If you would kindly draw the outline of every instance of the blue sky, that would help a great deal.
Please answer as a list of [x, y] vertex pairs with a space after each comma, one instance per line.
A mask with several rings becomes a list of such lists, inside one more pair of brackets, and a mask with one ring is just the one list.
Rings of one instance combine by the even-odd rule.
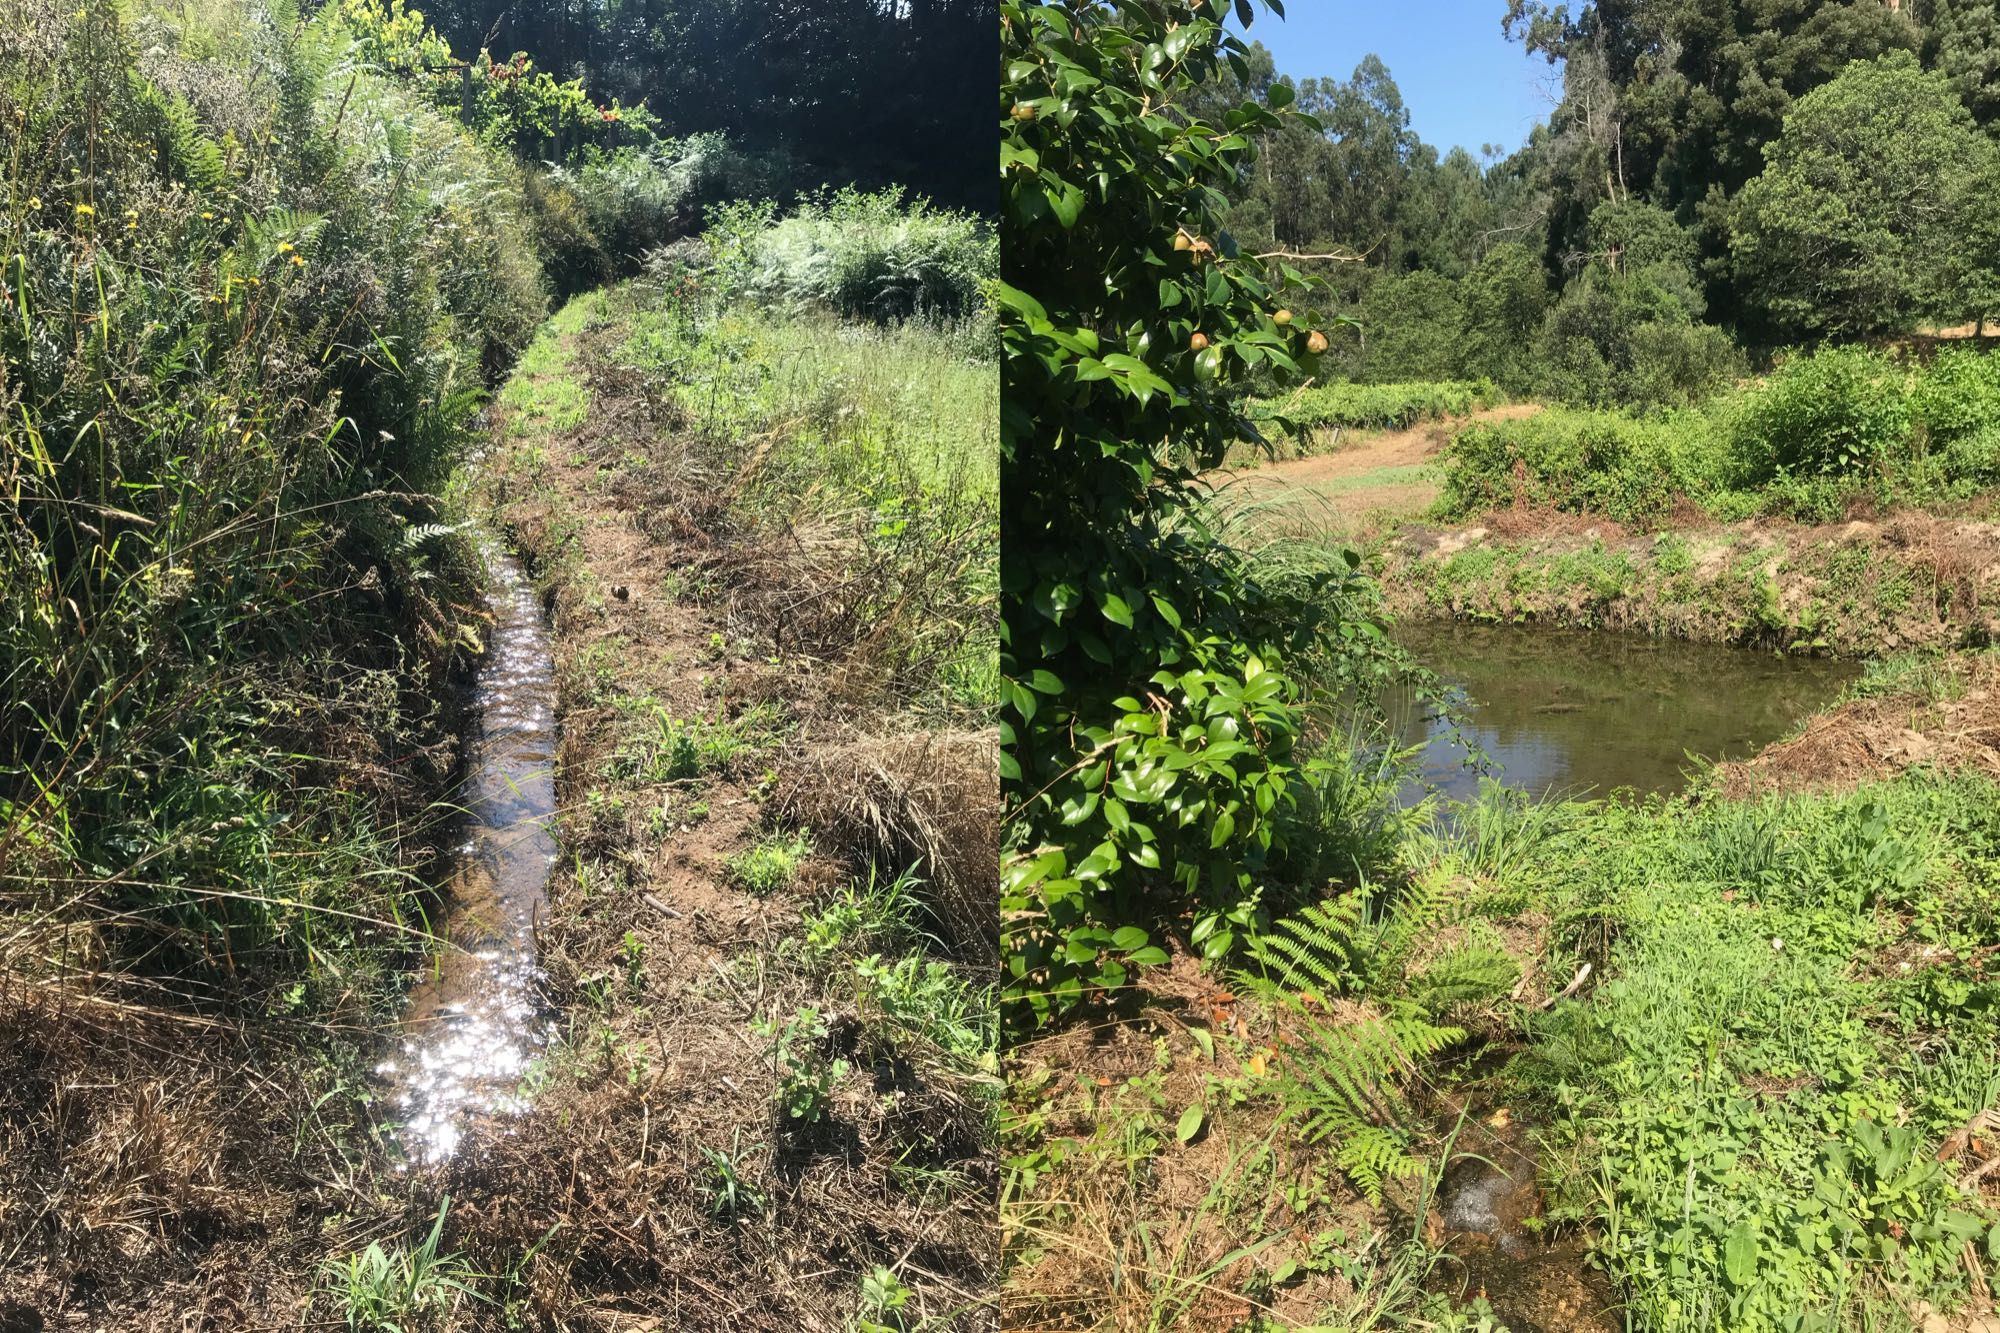
[[1386, 63], [1410, 113], [1412, 129], [1442, 154], [1457, 144], [1477, 155], [1483, 143], [1499, 143], [1510, 151], [1524, 143], [1531, 127], [1549, 114], [1547, 91], [1558, 73], [1539, 56], [1529, 56], [1519, 44], [1505, 40], [1499, 31], [1507, 0], [1288, 0], [1283, 22], [1262, 9], [1248, 35], [1272, 50], [1279, 72], [1296, 77], [1348, 77], [1360, 59], [1372, 51]]

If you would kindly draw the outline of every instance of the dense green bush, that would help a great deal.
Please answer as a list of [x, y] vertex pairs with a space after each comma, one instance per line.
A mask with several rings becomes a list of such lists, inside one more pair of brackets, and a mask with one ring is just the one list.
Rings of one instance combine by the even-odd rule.
[[1691, 270], [1674, 264], [1656, 263], [1617, 270], [1594, 264], [1569, 285], [1547, 316], [1538, 342], [1539, 393], [1567, 404], [1640, 408], [1685, 406], [1704, 400], [1743, 371], [1743, 359], [1722, 330], [1698, 322], [1702, 302]]
[[1895, 460], [1905, 445], [1912, 420], [1903, 372], [1878, 355], [1859, 348], [1831, 348], [1786, 362], [1755, 391], [1745, 395], [1733, 422], [1734, 450], [1754, 475], [1769, 476], [1780, 472], [1849, 476]]
[[459, 121], [483, 143], [528, 160], [564, 162], [575, 156], [644, 147], [653, 142], [658, 121], [644, 105], [597, 104], [579, 77], [563, 81], [539, 67], [526, 51], [496, 61], [485, 48], [460, 60], [420, 10], [406, 7], [405, 0], [340, 0], [326, 9], [358, 44], [358, 55], [375, 74], [395, 79], [439, 113]]
[[[780, 154], [743, 151], [719, 133], [706, 133], [679, 140], [659, 140], [646, 147], [588, 154], [580, 164], [550, 170], [547, 191], [567, 193], [575, 201], [593, 250], [598, 278], [634, 271], [646, 252], [695, 232], [706, 210], [737, 198], [765, 198], [782, 192], [793, 168]], [[588, 271], [588, 257], [579, 257], [578, 264]]]
[[1553, 300], [1540, 262], [1526, 247], [1513, 243], [1497, 246], [1461, 280], [1425, 270], [1379, 277], [1367, 286], [1354, 311], [1355, 327], [1336, 334], [1334, 353], [1349, 378], [1362, 383], [1488, 378], [1511, 394], [1544, 398], [1576, 406], [1685, 407], [1707, 400], [1746, 372], [1745, 356], [1723, 329], [1702, 322], [1705, 301], [1695, 274], [1692, 239], [1667, 216], [1644, 205], [1607, 205], [1598, 211], [1593, 239], [1598, 251]]
[[804, 202], [782, 217], [774, 203], [726, 205], [714, 210], [706, 237], [724, 282], [759, 300], [823, 306], [845, 315], [891, 321], [916, 315], [952, 319], [979, 309], [998, 270], [998, 240], [991, 226], [971, 214], [935, 209], [922, 199], [908, 201], [902, 188], [869, 193], [848, 189]]
[[1357, 327], [1338, 336], [1357, 341], [1349, 359], [1356, 379], [1374, 382], [1397, 382], [1450, 380], [1461, 376], [1464, 352], [1461, 331], [1465, 323], [1465, 304], [1459, 283], [1427, 270], [1378, 278], [1364, 295], [1355, 316]]
[[1300, 820], [1312, 779], [1297, 748], [1306, 720], [1301, 663], [1363, 671], [1383, 639], [1352, 596], [1359, 555], [1324, 560], [1300, 578], [1269, 579], [1216, 531], [1196, 478], [1250, 434], [1239, 396], [1260, 374], [1293, 381], [1320, 369], [1311, 332], [1273, 317], [1303, 285], [1292, 272], [1230, 257], [1220, 230], [1226, 189], [1240, 188], [1258, 134], [1285, 124], [1290, 88], [1190, 119], [1179, 105], [1248, 48], [1190, 0], [1123, 8], [1003, 0], [1002, 177], [1008, 239], [999, 291], [1002, 351], [1001, 776], [1006, 818], [1000, 900], [1008, 1020], [1033, 1026], [1128, 982], [1135, 968], [1164, 963], [1173, 937], [1212, 959], [1226, 956], [1288, 890], [1287, 857], [1317, 834]]
[[1715, 435], [1696, 413], [1678, 413], [1643, 418], [1620, 412], [1552, 409], [1518, 421], [1475, 424], [1460, 433], [1448, 447], [1440, 511], [1458, 516], [1516, 504], [1603, 516], [1622, 523], [1643, 523], [1664, 515], [1679, 495], [1702, 485], [1695, 479], [1713, 476], [1719, 461], [1714, 452]]
[[1909, 391], [1909, 407], [1924, 446], [1935, 450], [2000, 420], [2000, 360], [1967, 347], [1944, 347], [1915, 377]]
[[383, 840], [428, 770], [417, 744], [432, 704], [405, 683], [451, 658], [462, 642], [470, 553], [440, 518], [437, 494], [450, 477], [488, 369], [507, 361], [545, 310], [511, 163], [370, 64], [335, 10], [302, 25], [201, 6], [129, 17], [123, 4], [90, 0], [83, 5], [13, 4], [0, 61], [0, 123], [12, 126], [0, 244], [7, 319], [0, 323], [0, 428], [12, 493], [0, 520], [0, 865], [63, 877], [70, 906], [125, 912], [117, 936], [135, 956], [252, 977], [263, 965], [335, 951], [357, 918], [315, 916], [322, 907], [395, 917], [401, 881], [382, 867], [397, 854]]
[[1461, 373], [1489, 378], [1509, 394], [1524, 395], [1540, 387], [1534, 360], [1534, 345], [1550, 303], [1548, 284], [1540, 260], [1529, 248], [1515, 241], [1495, 246], [1462, 281], [1465, 321], [1462, 337]]

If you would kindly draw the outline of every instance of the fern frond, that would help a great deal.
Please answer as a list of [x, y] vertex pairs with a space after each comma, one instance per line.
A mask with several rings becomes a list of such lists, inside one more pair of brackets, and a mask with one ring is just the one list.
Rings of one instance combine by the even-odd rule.
[[1407, 1146], [1415, 1119], [1400, 1089], [1417, 1064], [1465, 1037], [1463, 1029], [1434, 1024], [1417, 1003], [1401, 1001], [1384, 1013], [1369, 1013], [1357, 1020], [1339, 1021], [1315, 1015], [1312, 1003], [1292, 997], [1285, 1002], [1301, 1020], [1276, 1087], [1285, 1115], [1294, 1119], [1307, 1142], [1332, 1142], [1340, 1168], [1371, 1201], [1378, 1203], [1385, 1180], [1423, 1169]]
[[1423, 1176], [1426, 1164], [1411, 1152], [1407, 1137], [1399, 1131], [1375, 1126], [1363, 1126], [1344, 1139], [1335, 1155], [1335, 1163], [1373, 1206], [1381, 1206], [1384, 1186], [1390, 1178]]
[[418, 547], [432, 540], [457, 535], [465, 529], [465, 525], [461, 524], [424, 523], [409, 525], [401, 535], [401, 544], [406, 550]]
[[1309, 905], [1251, 940], [1248, 951], [1258, 970], [1238, 974], [1245, 988], [1272, 998], [1279, 994], [1307, 994], [1322, 1003], [1353, 988], [1363, 974], [1370, 944], [1366, 891]]
[[1409, 980], [1410, 991], [1429, 1012], [1436, 1015], [1457, 1004], [1484, 1004], [1507, 994], [1519, 979], [1520, 969], [1514, 959], [1499, 947], [1483, 944], [1468, 944], [1436, 959]]
[[184, 182], [204, 194], [221, 188], [225, 178], [225, 162], [220, 146], [204, 134], [192, 104], [180, 95], [160, 88], [136, 69], [128, 75], [134, 98], [145, 110], [163, 174], [168, 179]]

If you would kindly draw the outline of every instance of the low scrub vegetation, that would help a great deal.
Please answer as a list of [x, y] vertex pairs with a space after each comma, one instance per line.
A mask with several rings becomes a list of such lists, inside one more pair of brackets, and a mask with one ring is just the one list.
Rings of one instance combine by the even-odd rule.
[[998, 240], [990, 226], [972, 214], [938, 210], [919, 200], [909, 204], [900, 188], [871, 193], [845, 189], [781, 212], [774, 203], [740, 203], [717, 211], [706, 237], [724, 278], [751, 299], [766, 303], [821, 308], [842, 316], [894, 322], [915, 316], [933, 320], [957, 320], [985, 309], [989, 285], [997, 274]]
[[[2000, 1255], [2000, 1216], [1978, 1182], [1994, 1144], [1980, 1135], [2000, 1098], [1996, 989], [1985, 962], [1994, 932], [1995, 789], [1990, 778], [1911, 774], [1842, 794], [1721, 798], [1710, 788], [1652, 804], [1540, 803], [1494, 785], [1470, 806], [1386, 818], [1392, 855], [1369, 891], [1347, 891], [1252, 934], [1248, 963], [1218, 977], [1183, 1021], [1121, 1026], [1094, 1085], [1061, 1078], [1080, 1033], [1049, 1039], [1022, 1052], [1007, 1134], [1009, 1305], [1028, 1324], [1066, 1310], [1142, 1326], [1231, 1302], [1263, 1308], [1278, 1327], [1372, 1328], [1387, 1319], [1469, 1330], [1570, 1310], [1578, 1327], [1607, 1328], [1606, 1307], [1648, 1330], [1908, 1327], [1917, 1312], [1964, 1307]], [[1446, 1182], [1481, 1159], [1499, 1159], [1547, 1194], [1534, 1254], [1461, 1289]], [[1134, 1210], [1149, 1218], [1149, 1248], [1116, 1224]]]
[[[359, 1045], [430, 943], [421, 873], [441, 813], [431, 805], [454, 766], [453, 674], [478, 649], [477, 562], [448, 497], [488, 372], [510, 360], [543, 316], [546, 300], [512, 160], [377, 65], [343, 8], [272, 15], [231, 3], [152, 7], [0, 4], [0, 139], [6, 146], [0, 217], [0, 434], [10, 495], [0, 521], [0, 971], [4, 972], [0, 1197], [7, 1294], [69, 1313], [83, 1290], [106, 1325], [143, 1309], [242, 1308], [254, 1283], [295, 1309], [311, 1272], [203, 1278], [207, 1247], [226, 1235], [290, 1233], [281, 1188], [347, 1180], [371, 1130]], [[403, 1279], [373, 1269], [354, 1273], [355, 1288]]]
[[2000, 360], [1970, 348], [1946, 348], [1924, 363], [1855, 348], [1831, 348], [1794, 357], [1766, 378], [1697, 407], [1641, 417], [1624, 411], [1552, 410], [1518, 421], [1473, 424], [1454, 438], [1443, 465], [1442, 517], [1462, 517], [1515, 504], [1552, 508], [1637, 525], [1660, 524], [1682, 502], [1725, 521], [1764, 513], [1827, 522], [1853, 510], [1965, 501], [2000, 483], [2000, 435], [1991, 423], [2000, 399]]
[[1641, 1327], [1666, 1330], [1724, 1326], [1748, 1330], [1905, 1325], [1912, 1307], [1960, 1305], [2000, 1254], [2000, 1228], [1960, 1163], [1968, 1128], [2000, 1100], [1995, 984], [1980, 963], [1992, 939], [1995, 789], [1987, 778], [1910, 777], [1846, 794], [1592, 811], [1536, 878], [1579, 926], [1578, 946], [1599, 955], [1612, 977], [1592, 999], [1526, 1025], [1532, 1043], [1516, 1063], [1524, 1089], [1553, 1112], [1555, 1220], [1587, 1220]]
[[1340, 429], [1406, 429], [1422, 422], [1463, 416], [1498, 399], [1498, 392], [1490, 381], [1463, 381], [1311, 385], [1284, 396], [1255, 400], [1250, 410], [1253, 419], [1265, 424], [1264, 429], [1287, 429], [1303, 446]]

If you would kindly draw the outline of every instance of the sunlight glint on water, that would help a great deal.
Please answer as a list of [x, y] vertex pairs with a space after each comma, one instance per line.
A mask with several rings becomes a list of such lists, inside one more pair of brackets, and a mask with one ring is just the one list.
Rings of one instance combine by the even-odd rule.
[[500, 550], [486, 552], [493, 579], [491, 644], [479, 672], [460, 798], [467, 809], [465, 837], [447, 877], [440, 926], [447, 942], [436, 972], [414, 989], [406, 1015], [400, 1051], [377, 1070], [389, 1081], [405, 1150], [412, 1161], [433, 1166], [454, 1155], [472, 1116], [517, 1111], [520, 1081], [547, 1038], [533, 935], [556, 850], [549, 823], [553, 814], [554, 682], [547, 632], [534, 593], [518, 562]]

